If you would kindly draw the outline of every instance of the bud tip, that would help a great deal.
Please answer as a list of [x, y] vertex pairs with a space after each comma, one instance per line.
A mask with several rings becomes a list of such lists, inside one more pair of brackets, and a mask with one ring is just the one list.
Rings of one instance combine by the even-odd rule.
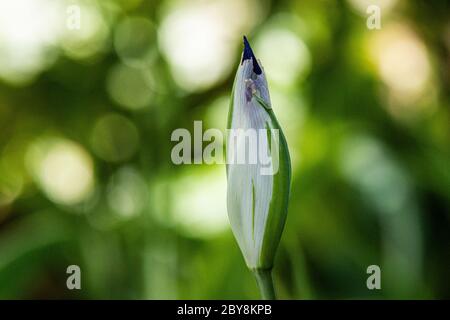
[[262, 71], [253, 52], [249, 43], [246, 36], [244, 34], [243, 38], [244, 46], [244, 50], [242, 60], [242, 62], [249, 59], [252, 59], [253, 65], [253, 72], [258, 75], [259, 75], [263, 72]]

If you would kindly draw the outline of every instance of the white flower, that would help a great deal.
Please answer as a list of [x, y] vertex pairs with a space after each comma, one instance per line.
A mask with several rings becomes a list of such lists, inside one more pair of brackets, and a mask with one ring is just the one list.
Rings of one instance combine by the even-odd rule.
[[[229, 135], [227, 141], [227, 205], [229, 218], [232, 230], [249, 268], [253, 270], [268, 270], [272, 268], [275, 254], [285, 222], [289, 197], [291, 173], [289, 153], [286, 141], [271, 106], [267, 82], [264, 71], [254, 55], [246, 38], [244, 36], [244, 49], [233, 87], [228, 120]], [[244, 163], [238, 159], [245, 159]]]

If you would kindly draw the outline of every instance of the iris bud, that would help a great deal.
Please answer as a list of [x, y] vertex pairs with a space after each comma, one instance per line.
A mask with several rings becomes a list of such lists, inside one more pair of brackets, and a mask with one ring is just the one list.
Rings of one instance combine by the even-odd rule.
[[246, 38], [244, 36], [244, 49], [233, 87], [228, 119], [227, 156], [227, 206], [229, 219], [232, 230], [248, 267], [254, 272], [264, 298], [274, 298], [270, 272], [273, 265], [275, 255], [285, 223], [290, 190], [291, 168], [288, 148], [286, 140], [279, 124], [272, 109], [266, 77], [260, 61], [257, 60]]

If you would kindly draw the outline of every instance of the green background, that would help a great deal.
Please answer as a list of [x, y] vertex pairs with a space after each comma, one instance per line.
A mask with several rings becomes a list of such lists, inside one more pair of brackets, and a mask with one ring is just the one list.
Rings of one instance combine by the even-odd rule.
[[[449, 268], [450, 264], [450, 123], [449, 98], [450, 36], [449, 8], [445, 1], [381, 1], [381, 29], [370, 29], [371, 1], [258, 1], [254, 0], [182, 1], [81, 1], [21, 0], [0, 3], [0, 298], [169, 299], [256, 299], [260, 296], [230, 231], [226, 214], [226, 181], [224, 165], [174, 165], [171, 160], [171, 132], [178, 127], [193, 131], [193, 120], [203, 120], [203, 128], [224, 129], [232, 83], [242, 48], [242, 34], [247, 35], [268, 76], [273, 108], [286, 135], [292, 157], [293, 177], [288, 217], [276, 259], [274, 274], [276, 290], [281, 299], [450, 298]], [[77, 264], [81, 269], [81, 290], [66, 289], [66, 267]], [[366, 289], [367, 269], [371, 265], [381, 266], [381, 290]]]

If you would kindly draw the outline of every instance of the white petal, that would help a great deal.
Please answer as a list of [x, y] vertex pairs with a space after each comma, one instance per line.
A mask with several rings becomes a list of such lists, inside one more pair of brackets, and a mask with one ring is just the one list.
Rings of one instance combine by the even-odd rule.
[[[230, 140], [227, 148], [228, 178], [227, 203], [229, 217], [233, 232], [244, 255], [247, 265], [251, 268], [257, 267], [262, 245], [266, 221], [272, 196], [273, 182], [273, 176], [261, 174], [262, 165], [259, 158], [258, 147], [268, 151], [268, 141], [267, 134], [258, 134], [260, 129], [266, 130], [267, 126], [271, 127], [271, 120], [268, 114], [254, 98], [248, 99], [248, 84], [245, 80], [251, 78], [252, 69], [251, 60], [245, 60], [239, 68], [235, 87], [233, 112], [231, 122], [231, 129], [243, 129], [237, 132], [233, 131], [237, 138], [232, 144]], [[236, 163], [236, 155], [242, 155], [241, 151], [247, 153], [250, 151], [257, 152], [257, 163], [248, 163], [248, 157], [246, 164], [230, 163], [232, 158]], [[249, 144], [248, 135], [248, 129], [255, 130], [257, 148]], [[254, 81], [265, 82], [264, 74], [254, 77]], [[268, 100], [268, 93], [264, 93], [265, 94]]]

